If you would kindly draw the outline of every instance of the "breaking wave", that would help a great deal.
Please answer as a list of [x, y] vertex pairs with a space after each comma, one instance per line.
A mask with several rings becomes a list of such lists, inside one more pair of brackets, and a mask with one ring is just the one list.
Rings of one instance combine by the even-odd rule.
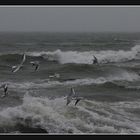
[[135, 46], [129, 50], [128, 51], [122, 50], [115, 51], [113, 50], [95, 51], [77, 52], [79, 51], [65, 51], [57, 50], [53, 52], [28, 52], [27, 54], [31, 56], [35, 56], [37, 57], [42, 56], [42, 57], [51, 61], [56, 61], [62, 64], [70, 63], [85, 64], [92, 64], [93, 56], [94, 54], [98, 59], [99, 63], [119, 62], [124, 62], [129, 61], [135, 59], [140, 59], [139, 55], [140, 49], [140, 45], [137, 45]]
[[[82, 101], [77, 105], [79, 106], [74, 106], [71, 104], [68, 106], [66, 106], [66, 100], [63, 99], [65, 98], [56, 98], [52, 100], [48, 99], [49, 98], [34, 97], [29, 95], [29, 93], [26, 93], [23, 98], [23, 102], [21, 105], [14, 107], [10, 107], [3, 109], [1, 109], [0, 116], [0, 131], [6, 133], [10, 131], [15, 132], [19, 131], [18, 132], [18, 133], [23, 132], [24, 128], [28, 129], [30, 133], [31, 132], [36, 129], [43, 133], [79, 133], [134, 133], [139, 132], [139, 127], [136, 125], [138, 125], [135, 121], [136, 118], [131, 118], [128, 114], [126, 119], [123, 111], [118, 113], [119, 109], [119, 107], [114, 104], [114, 107], [112, 103], [111, 109], [109, 105], [110, 104], [102, 104], [101, 102], [97, 102], [88, 100]], [[113, 116], [114, 112], [116, 114]], [[116, 111], [114, 110], [117, 109]]]
[[[93, 51], [87, 51], [83, 52], [75, 51], [63, 51], [59, 49], [55, 51], [49, 52], [51, 51], [33, 52], [26, 52], [27, 56], [32, 59], [37, 57], [39, 59], [45, 59], [49, 61], [55, 61], [61, 64], [71, 63], [82, 64], [92, 64], [93, 62], [93, 55], [95, 55], [98, 59], [99, 63], [104, 63], [121, 62], [125, 62], [130, 61], [136, 59], [140, 59], [139, 53], [140, 51], [140, 45], [136, 45], [129, 50], [117, 50], [119, 51], [111, 50]], [[24, 53], [16, 53], [12, 52], [14, 53], [5, 54], [1, 54], [0, 56], [0, 60], [9, 61], [17, 61], [23, 57], [20, 56]]]

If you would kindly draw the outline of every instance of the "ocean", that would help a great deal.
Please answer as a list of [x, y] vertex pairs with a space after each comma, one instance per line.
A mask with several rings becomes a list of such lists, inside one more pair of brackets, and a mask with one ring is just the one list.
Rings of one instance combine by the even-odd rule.
[[[0, 85], [4, 83], [8, 84], [8, 94], [5, 98], [0, 98], [0, 134], [28, 134], [32, 133], [47, 134], [136, 134], [140, 133], [140, 33], [109, 33], [105, 32], [95, 33], [89, 32], [78, 33], [32, 32], [0, 32]], [[69, 105], [66, 105], [67, 102], [66, 97], [70, 92], [71, 87], [73, 87], [77, 95], [84, 98], [80, 100], [75, 107], [73, 99]], [[12, 71], [11, 66], [21, 63], [24, 52], [26, 55], [26, 59], [22, 69], [14, 73]], [[32, 61], [40, 61], [39, 69], [36, 72], [30, 63]], [[60, 78], [49, 78], [50, 75], [54, 75], [56, 73], [60, 74]], [[98, 64], [93, 64], [93, 55], [97, 57], [98, 61]], [[2, 87], [0, 90], [0, 96], [4, 95]]]

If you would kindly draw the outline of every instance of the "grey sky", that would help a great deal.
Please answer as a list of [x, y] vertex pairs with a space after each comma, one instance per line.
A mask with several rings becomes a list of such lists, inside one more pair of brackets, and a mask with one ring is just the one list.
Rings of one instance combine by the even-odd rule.
[[98, 31], [130, 31], [134, 32], [136, 31], [140, 31], [140, 7], [0, 7], [0, 31], [54, 31], [59, 32], [63, 31], [67, 32], [72, 31], [82, 31], [86, 32], [91, 31], [95, 32]]

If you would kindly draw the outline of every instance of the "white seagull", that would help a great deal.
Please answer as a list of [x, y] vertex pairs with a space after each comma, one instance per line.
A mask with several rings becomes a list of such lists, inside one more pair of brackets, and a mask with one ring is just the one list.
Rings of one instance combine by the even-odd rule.
[[49, 78], [60, 78], [60, 74], [56, 73], [54, 75], [50, 75]]
[[23, 58], [21, 63], [19, 65], [13, 66], [12, 67], [12, 72], [14, 72], [14, 73], [21, 69], [23, 67], [23, 63], [24, 63], [26, 59], [26, 55], [24, 54], [23, 53]]
[[7, 92], [8, 88], [8, 84], [2, 84], [0, 87], [1, 88], [5, 89], [4, 90], [4, 94], [0, 97], [6, 97], [4, 96], [8, 95], [8, 90]]
[[39, 61], [32, 61], [29, 63], [33, 64], [31, 65], [35, 67], [35, 71], [37, 71], [39, 68]]
[[67, 101], [66, 105], [68, 105], [73, 99], [74, 97], [75, 99], [75, 94], [76, 96], [74, 89], [72, 87], [71, 90], [70, 95], [69, 93], [67, 97]]
[[67, 101], [66, 105], [68, 105], [72, 100], [76, 100], [75, 105], [76, 106], [79, 101], [85, 98], [81, 97], [78, 97], [77, 94], [76, 94], [74, 89], [72, 88], [71, 87], [71, 92], [70, 93], [67, 97]]

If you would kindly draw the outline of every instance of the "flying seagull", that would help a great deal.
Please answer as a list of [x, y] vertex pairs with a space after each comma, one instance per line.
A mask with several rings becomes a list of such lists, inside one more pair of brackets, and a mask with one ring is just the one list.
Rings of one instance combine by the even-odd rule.
[[23, 53], [23, 58], [21, 63], [19, 65], [13, 66], [12, 67], [12, 72], [14, 72], [14, 73], [21, 69], [23, 67], [23, 63], [24, 63], [26, 59], [26, 55], [24, 54]]
[[74, 90], [75, 89], [71, 88], [71, 92], [69, 93], [67, 97], [67, 101], [66, 105], [67, 105], [74, 99], [76, 95]]
[[49, 78], [60, 78], [60, 74], [56, 73], [54, 75], [50, 75]]
[[37, 71], [39, 68], [39, 61], [32, 61], [29, 63], [33, 64], [31, 65], [35, 67], [35, 71]]
[[98, 62], [97, 58], [93, 55], [94, 58], [93, 63], [93, 64], [97, 64]]
[[8, 84], [2, 84], [0, 87], [1, 88], [5, 89], [4, 90], [4, 94], [0, 97], [6, 97], [4, 96], [8, 95], [8, 90], [7, 92], [8, 88]]
[[67, 101], [66, 105], [71, 104], [69, 103], [73, 100], [77, 100], [75, 102], [75, 107], [79, 101], [85, 99], [82, 97], [77, 96], [77, 94], [75, 92], [74, 88], [71, 88], [71, 92], [70, 93], [67, 97]]

